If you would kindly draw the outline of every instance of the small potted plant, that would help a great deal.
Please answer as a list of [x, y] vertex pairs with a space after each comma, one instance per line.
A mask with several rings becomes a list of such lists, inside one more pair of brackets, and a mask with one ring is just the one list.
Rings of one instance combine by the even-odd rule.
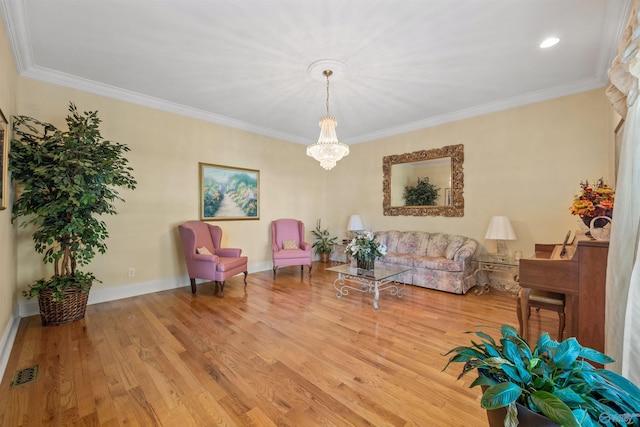
[[51, 124], [26, 116], [15, 116], [13, 129], [16, 136], [12, 141], [9, 167], [13, 178], [17, 183], [17, 193], [13, 208], [13, 218], [24, 217], [21, 227], [34, 227], [33, 238], [36, 252], [44, 254], [44, 264], [53, 264], [53, 276], [39, 280], [23, 293], [26, 298], [37, 297], [43, 325], [47, 326], [68, 323], [84, 317], [89, 290], [96, 277], [90, 272], [81, 272], [76, 267], [88, 264], [97, 252], [105, 253], [108, 234], [102, 215], [116, 214], [114, 200], [123, 200], [114, 188], [119, 187], [134, 189], [136, 184], [124, 153], [130, 149], [122, 144], [102, 139], [99, 129], [100, 120], [95, 112], [79, 113], [75, 105], [71, 102], [66, 119], [68, 130], [63, 132]]
[[[615, 426], [640, 425], [640, 389], [628, 380], [612, 371], [594, 367], [590, 362], [604, 364], [614, 362], [611, 358], [595, 350], [581, 346], [574, 337], [560, 342], [552, 340], [546, 332], [541, 335], [535, 347], [531, 348], [512, 326], [504, 325], [500, 328], [501, 336], [498, 341], [483, 331], [471, 332], [480, 338], [480, 342], [472, 341], [472, 345], [456, 347], [444, 355], [453, 354], [443, 370], [455, 362], [463, 362], [464, 366], [459, 378], [475, 370], [478, 376], [469, 387], [482, 386], [481, 406], [486, 409], [491, 427], [536, 426]], [[538, 416], [536, 421], [524, 421], [525, 418]]]
[[324, 263], [328, 262], [330, 254], [331, 253], [336, 242], [337, 237], [330, 237], [329, 229], [321, 229], [321, 221], [322, 220], [318, 219], [316, 227], [312, 232], [315, 238], [315, 240], [311, 247], [315, 249], [316, 254], [320, 255], [320, 261]]

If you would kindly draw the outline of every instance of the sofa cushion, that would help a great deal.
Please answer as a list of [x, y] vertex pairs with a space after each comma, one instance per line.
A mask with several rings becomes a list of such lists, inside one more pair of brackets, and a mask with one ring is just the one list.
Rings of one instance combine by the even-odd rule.
[[427, 249], [425, 255], [429, 257], [444, 257], [446, 249], [449, 244], [449, 239], [450, 235], [446, 234], [438, 233], [432, 233], [429, 238]]
[[424, 269], [437, 270], [454, 272], [458, 272], [463, 270], [461, 263], [450, 260], [444, 257], [416, 257], [414, 261], [414, 267]]
[[384, 257], [384, 264], [390, 264], [402, 266], [413, 267], [415, 262], [415, 256], [410, 254], [396, 253], [389, 253]]
[[466, 237], [460, 236], [449, 236], [449, 243], [445, 251], [445, 257], [450, 260], [454, 259], [456, 253], [462, 246], [467, 239]]
[[397, 247], [394, 252], [402, 253], [407, 254], [417, 254], [421, 245], [422, 241], [422, 236], [417, 232], [404, 232], [398, 241]]

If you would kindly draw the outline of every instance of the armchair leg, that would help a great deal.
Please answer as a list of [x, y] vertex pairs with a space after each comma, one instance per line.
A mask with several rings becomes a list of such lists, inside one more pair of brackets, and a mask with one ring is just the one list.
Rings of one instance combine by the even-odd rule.
[[274, 266], [273, 269], [273, 277], [275, 280], [276, 276], [276, 273], [277, 267]]
[[244, 286], [246, 289], [247, 279], [247, 271], [245, 271], [243, 272], [244, 276]]
[[196, 283], [195, 278], [190, 278], [190, 282], [191, 286], [192, 294], [195, 294], [196, 292]]
[[219, 282], [220, 284], [219, 297], [222, 298], [224, 297], [224, 289], [225, 281]]
[[312, 264], [310, 264], [309, 267], [309, 276], [311, 276], [312, 268]]

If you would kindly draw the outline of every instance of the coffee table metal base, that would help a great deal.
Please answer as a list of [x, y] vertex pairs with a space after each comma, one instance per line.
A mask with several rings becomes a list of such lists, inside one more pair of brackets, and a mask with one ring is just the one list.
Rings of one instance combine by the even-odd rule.
[[350, 290], [366, 293], [374, 293], [373, 308], [377, 310], [379, 306], [378, 304], [380, 292], [389, 289], [390, 291], [390, 295], [402, 298], [402, 293], [406, 284], [402, 283], [398, 283], [390, 279], [376, 280], [372, 278], [368, 278], [363, 276], [354, 276], [339, 272], [339, 277], [334, 282], [334, 288], [338, 291], [337, 298], [348, 295]]

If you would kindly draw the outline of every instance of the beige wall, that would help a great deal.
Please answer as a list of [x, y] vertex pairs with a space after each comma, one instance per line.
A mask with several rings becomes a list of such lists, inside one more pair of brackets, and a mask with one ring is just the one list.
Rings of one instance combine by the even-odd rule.
[[[13, 308], [16, 302], [16, 272], [15, 239], [14, 227], [11, 223], [11, 209], [0, 210], [0, 337], [4, 337], [12, 318]], [[4, 21], [0, 15], [0, 108], [9, 122], [16, 110], [16, 90], [17, 74], [4, 26]], [[10, 204], [11, 198], [7, 203]]]
[[[518, 239], [507, 244], [511, 251], [520, 250], [526, 255], [533, 253], [535, 242], [562, 242], [567, 230], [579, 228], [577, 217], [571, 215], [568, 209], [581, 180], [603, 177], [614, 184], [613, 135], [614, 119], [603, 89], [588, 92], [490, 114], [405, 134], [351, 146], [351, 152], [328, 176], [328, 186], [333, 195], [329, 204], [333, 222], [328, 224], [336, 230], [345, 228], [349, 214], [359, 213], [368, 229], [379, 230], [390, 229], [436, 231], [461, 234], [475, 238], [483, 246], [481, 250], [495, 252], [495, 241], [485, 241], [484, 237], [490, 218], [495, 215], [505, 215], [510, 218]], [[404, 153], [464, 143], [465, 214], [463, 218], [384, 216], [382, 209], [382, 158], [387, 155]]]
[[[92, 264], [83, 269], [93, 271], [101, 281], [94, 289], [161, 280], [171, 280], [186, 273], [179, 246], [176, 225], [198, 217], [198, 162], [260, 170], [260, 220], [217, 221], [224, 231], [223, 242], [225, 246], [242, 248], [249, 259], [249, 271], [271, 268], [270, 221], [282, 217], [300, 218], [311, 227], [325, 210], [324, 170], [312, 159], [306, 156], [304, 146], [273, 139], [193, 119], [25, 78], [20, 78], [19, 112], [65, 127], [64, 122], [69, 101], [73, 101], [81, 111], [97, 110], [102, 121], [101, 130], [104, 138], [127, 144], [132, 149], [127, 155], [138, 183], [137, 190], [120, 192], [127, 202], [118, 205], [118, 215], [106, 218], [110, 235], [107, 254], [96, 257]], [[50, 272], [42, 267], [39, 255], [34, 253], [28, 231], [20, 229], [18, 241], [18, 288], [22, 289], [30, 282]], [[136, 269], [135, 277], [129, 278], [126, 271], [131, 267]]]

